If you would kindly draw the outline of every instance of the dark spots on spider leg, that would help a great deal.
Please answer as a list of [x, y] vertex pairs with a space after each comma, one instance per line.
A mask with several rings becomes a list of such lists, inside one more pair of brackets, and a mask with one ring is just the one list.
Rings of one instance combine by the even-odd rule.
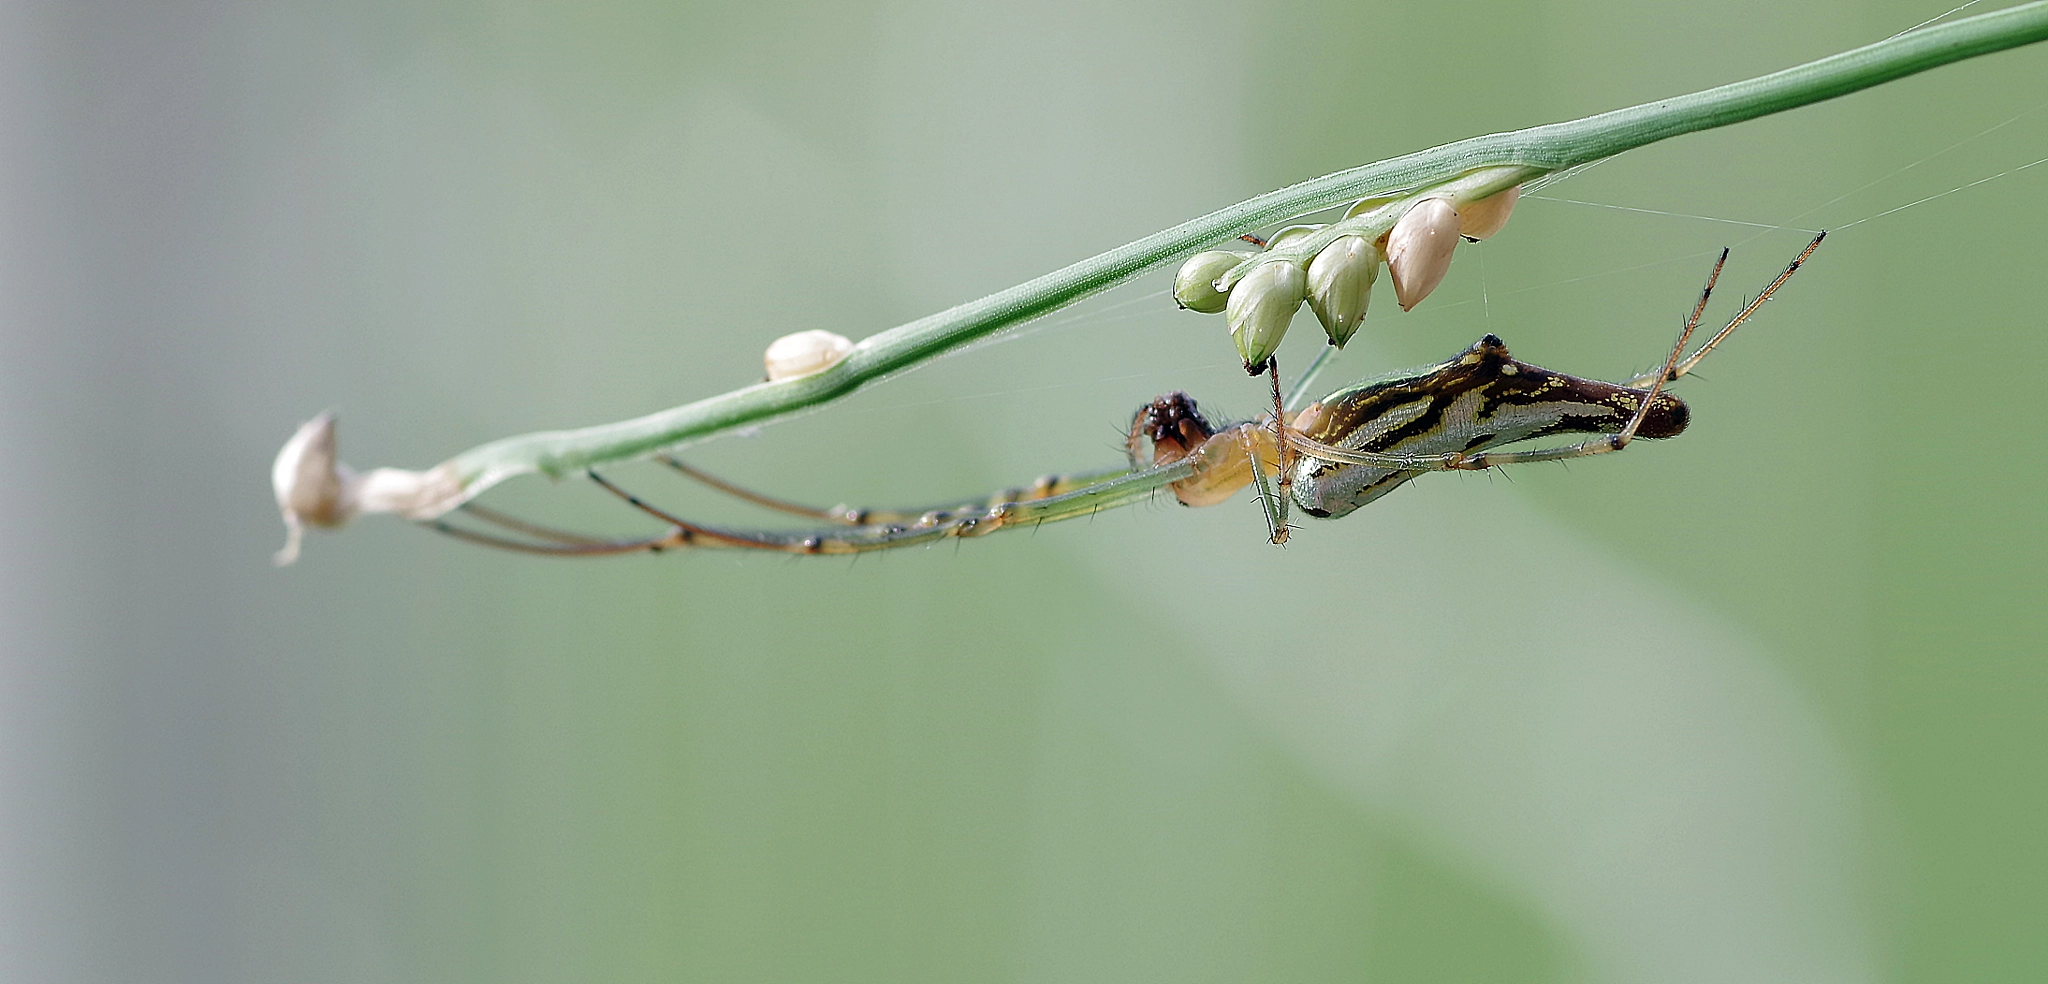
[[821, 553], [823, 546], [823, 542], [822, 538], [815, 536], [811, 536], [804, 539], [801, 543], [801, 547], [805, 553], [814, 554]]

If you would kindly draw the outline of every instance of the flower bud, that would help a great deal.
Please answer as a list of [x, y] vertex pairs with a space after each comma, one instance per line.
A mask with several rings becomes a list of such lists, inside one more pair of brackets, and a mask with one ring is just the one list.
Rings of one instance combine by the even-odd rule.
[[1325, 226], [1318, 224], [1292, 226], [1284, 228], [1275, 233], [1267, 242], [1267, 249], [1275, 249], [1297, 240], [1304, 238], [1321, 230]]
[[1459, 233], [1459, 215], [1450, 203], [1441, 199], [1425, 199], [1414, 206], [1396, 223], [1390, 232], [1385, 252], [1398, 303], [1404, 311], [1410, 310], [1438, 286], [1447, 272]]
[[1465, 203], [1457, 209], [1460, 222], [1460, 234], [1468, 239], [1481, 240], [1489, 238], [1500, 230], [1511, 215], [1520, 193], [1520, 186], [1516, 185], [1482, 199]]
[[1219, 313], [1226, 307], [1229, 294], [1215, 290], [1214, 281], [1246, 259], [1249, 254], [1219, 250], [1198, 253], [1183, 264], [1176, 276], [1173, 294], [1180, 307], [1202, 313]]
[[825, 330], [811, 330], [783, 336], [770, 344], [765, 353], [764, 360], [768, 381], [775, 382], [796, 378], [825, 370], [844, 360], [853, 348], [853, 343], [843, 336]]
[[1256, 374], [1264, 369], [1267, 361], [1280, 343], [1294, 315], [1305, 298], [1307, 278], [1303, 268], [1287, 262], [1270, 262], [1256, 266], [1235, 284], [1227, 305], [1227, 318], [1231, 333], [1248, 373]]
[[1362, 324], [1380, 260], [1379, 252], [1372, 244], [1357, 236], [1345, 236], [1337, 239], [1317, 255], [1307, 268], [1308, 302], [1333, 344], [1341, 348]]

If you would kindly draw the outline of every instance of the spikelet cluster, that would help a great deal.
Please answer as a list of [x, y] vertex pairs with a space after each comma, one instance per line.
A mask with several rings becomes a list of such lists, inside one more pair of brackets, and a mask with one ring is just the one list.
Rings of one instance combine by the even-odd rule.
[[1174, 295], [1179, 306], [1202, 313], [1224, 313], [1233, 339], [1248, 373], [1262, 372], [1303, 303], [1307, 302], [1332, 344], [1341, 347], [1361, 328], [1382, 260], [1386, 263], [1399, 307], [1406, 311], [1422, 301], [1442, 282], [1459, 241], [1488, 239], [1505, 224], [1519, 195], [1519, 184], [1481, 198], [1462, 202], [1453, 190], [1440, 195], [1419, 194], [1407, 199], [1368, 199], [1360, 202], [1335, 226], [1301, 225], [1284, 228], [1266, 241], [1264, 254], [1219, 249], [1200, 253], [1186, 261], [1175, 278]]

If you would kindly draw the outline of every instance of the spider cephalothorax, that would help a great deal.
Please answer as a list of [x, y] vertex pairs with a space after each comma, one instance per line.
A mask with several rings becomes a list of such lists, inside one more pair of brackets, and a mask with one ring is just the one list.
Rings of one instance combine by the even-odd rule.
[[1142, 407], [1135, 416], [1128, 436], [1127, 451], [1133, 468], [1143, 466], [1140, 439], [1151, 441], [1152, 446], [1151, 464], [1167, 464], [1181, 459], [1215, 435], [1216, 430], [1200, 412], [1195, 401], [1183, 391], [1175, 391], [1159, 397]]

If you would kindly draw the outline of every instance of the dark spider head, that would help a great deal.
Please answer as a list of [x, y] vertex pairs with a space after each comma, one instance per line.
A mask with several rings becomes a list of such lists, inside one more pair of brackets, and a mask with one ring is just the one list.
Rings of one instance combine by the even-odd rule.
[[1128, 449], [1133, 467], [1140, 467], [1140, 438], [1152, 442], [1152, 465], [1168, 464], [1187, 456], [1195, 448], [1213, 436], [1216, 430], [1200, 413], [1194, 400], [1184, 392], [1176, 391], [1158, 398], [1140, 409], [1134, 418], [1129, 435]]

